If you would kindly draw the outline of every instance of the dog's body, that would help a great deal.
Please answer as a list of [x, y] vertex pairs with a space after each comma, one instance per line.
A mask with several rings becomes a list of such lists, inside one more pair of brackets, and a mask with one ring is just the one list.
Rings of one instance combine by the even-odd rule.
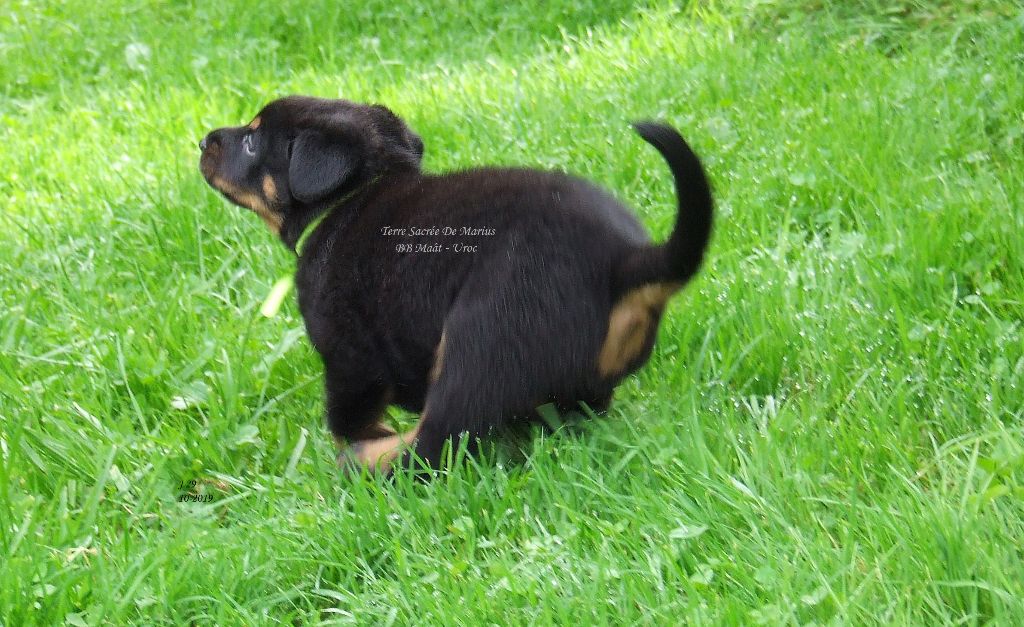
[[[327, 423], [335, 437], [352, 444], [347, 457], [386, 471], [407, 444], [431, 467], [440, 464], [443, 443], [466, 434], [472, 441], [548, 402], [570, 409], [582, 402], [599, 411], [608, 406], [615, 386], [649, 358], [664, 304], [698, 269], [711, 230], [711, 195], [698, 159], [671, 128], [654, 124], [638, 124], [639, 133], [663, 152], [676, 178], [681, 205], [677, 226], [666, 245], [654, 245], [629, 211], [605, 192], [583, 180], [560, 174], [521, 169], [480, 169], [440, 175], [423, 174], [417, 165], [423, 148], [419, 138], [386, 109], [342, 101], [290, 98], [270, 103], [248, 128], [215, 130], [203, 143], [202, 169], [208, 180], [235, 202], [255, 210], [293, 248], [301, 238], [296, 283], [307, 330], [326, 367]], [[422, 415], [417, 427], [399, 436], [377, 421], [386, 406], [393, 403]], [[246, 147], [245, 158], [232, 157], [232, 140]]]

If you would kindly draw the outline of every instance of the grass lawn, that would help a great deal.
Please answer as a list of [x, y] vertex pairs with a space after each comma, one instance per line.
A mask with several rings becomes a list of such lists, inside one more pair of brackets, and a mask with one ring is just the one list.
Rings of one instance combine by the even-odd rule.
[[[699, 8], [600, 0], [537, 3], [370, 1], [195, 2], [10, 0], [0, 13], [0, 614], [3, 625], [340, 623], [345, 624], [1023, 624], [1024, 608], [1024, 11], [1016, 2], [720, 1]], [[269, 287], [294, 261], [254, 215], [226, 204], [198, 175], [196, 142], [211, 127], [247, 122], [267, 100], [291, 92], [387, 103], [423, 136], [430, 171], [505, 163], [565, 169], [599, 182], [627, 201], [659, 240], [668, 235], [676, 209], [665, 163], [627, 125], [636, 118], [663, 118], [678, 127], [704, 158], [718, 195], [718, 225], [705, 270], [669, 308], [651, 363], [621, 386], [609, 416], [495, 448], [428, 485], [342, 478], [322, 420], [321, 367], [292, 300], [270, 321], [256, 312]], [[193, 481], [202, 502], [179, 501]]]

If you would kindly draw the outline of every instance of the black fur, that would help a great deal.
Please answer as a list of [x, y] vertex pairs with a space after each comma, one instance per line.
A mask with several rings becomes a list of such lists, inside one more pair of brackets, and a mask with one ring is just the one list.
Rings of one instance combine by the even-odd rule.
[[[441, 174], [423, 173], [419, 167], [424, 143], [386, 107], [291, 96], [271, 103], [260, 112], [258, 128], [218, 129], [204, 139], [203, 174], [233, 200], [254, 209], [239, 188], [259, 195], [270, 176], [276, 194], [260, 196], [266, 205], [256, 208], [270, 224], [280, 224], [280, 238], [293, 249], [304, 228], [321, 213], [330, 212], [305, 241], [296, 272], [299, 303], [310, 338], [325, 366], [328, 426], [337, 437], [353, 442], [381, 435], [374, 425], [388, 402], [423, 415], [415, 440], [415, 453], [433, 467], [439, 465], [444, 442], [469, 434], [470, 442], [550, 401], [565, 409], [583, 402], [600, 411], [608, 405], [615, 386], [648, 359], [661, 312], [660, 302], [625, 310], [624, 333], [643, 333], [639, 344], [624, 340], [622, 371], [603, 373], [597, 362], [609, 337], [611, 312], [646, 286], [681, 286], [699, 270], [712, 227], [712, 204], [709, 186], [698, 158], [673, 128], [650, 122], [636, 124], [639, 134], [663, 154], [675, 177], [680, 204], [676, 227], [665, 244], [651, 244], [645, 231], [626, 208], [601, 189], [570, 175], [517, 168], [484, 168]], [[233, 147], [248, 133], [257, 148], [254, 156]], [[436, 379], [431, 378], [443, 331], [445, 340]], [[443, 230], [414, 235], [412, 228]], [[387, 229], [406, 229], [402, 236]]]

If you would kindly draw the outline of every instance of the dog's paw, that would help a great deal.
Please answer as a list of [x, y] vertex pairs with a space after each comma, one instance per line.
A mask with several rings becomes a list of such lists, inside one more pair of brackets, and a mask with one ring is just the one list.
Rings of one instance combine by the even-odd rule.
[[342, 449], [338, 454], [337, 461], [340, 468], [347, 474], [360, 474], [364, 469], [371, 474], [390, 474], [392, 468], [399, 456], [407, 447], [406, 441], [401, 435], [393, 436], [355, 442]]
[[343, 475], [348, 476], [359, 476], [367, 466], [363, 461], [364, 455], [361, 451], [365, 442], [356, 442], [350, 445], [347, 445], [338, 452], [336, 462]]

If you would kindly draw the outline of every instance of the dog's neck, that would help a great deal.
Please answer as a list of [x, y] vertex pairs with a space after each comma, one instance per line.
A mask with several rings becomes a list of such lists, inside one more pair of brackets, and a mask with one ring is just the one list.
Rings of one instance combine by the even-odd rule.
[[299, 241], [307, 230], [312, 231], [311, 227], [323, 219], [330, 211], [331, 205], [304, 208], [301, 212], [297, 212], [285, 220], [279, 232], [279, 237], [288, 249], [298, 254], [297, 246]]
[[305, 206], [285, 220], [280, 231], [280, 237], [284, 244], [298, 256], [301, 256], [305, 244], [317, 226], [333, 213], [337, 213], [343, 205], [347, 205], [343, 212], [351, 216], [356, 206], [365, 196], [364, 192], [368, 191], [381, 178], [378, 176], [365, 183], [360, 184], [337, 197], [321, 203]]

